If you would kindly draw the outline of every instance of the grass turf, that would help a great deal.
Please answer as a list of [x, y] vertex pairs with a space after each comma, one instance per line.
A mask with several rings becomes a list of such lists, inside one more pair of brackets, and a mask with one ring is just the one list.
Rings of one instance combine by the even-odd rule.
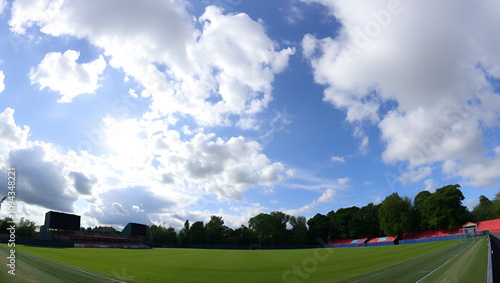
[[[457, 240], [395, 246], [360, 248], [317, 249], [295, 250], [211, 250], [189, 249], [162, 249], [140, 250], [85, 248], [53, 248], [22, 246], [17, 246], [19, 257], [33, 255], [101, 275], [131, 282], [304, 282], [337, 282], [369, 274], [405, 263], [442, 250], [452, 250], [461, 245]], [[481, 254], [478, 249], [476, 255]]]

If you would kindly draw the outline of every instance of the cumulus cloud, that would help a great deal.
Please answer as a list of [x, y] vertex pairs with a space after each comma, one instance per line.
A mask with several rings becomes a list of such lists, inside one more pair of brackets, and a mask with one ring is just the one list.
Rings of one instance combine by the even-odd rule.
[[[120, 177], [123, 184], [129, 184], [139, 185], [146, 175], [157, 184], [170, 189], [185, 191], [189, 185], [189, 191], [205, 194], [214, 194], [220, 199], [243, 200], [243, 192], [250, 188], [261, 186], [272, 187], [277, 183], [293, 174], [283, 163], [271, 161], [262, 151], [262, 146], [257, 142], [240, 136], [223, 139], [212, 133], [199, 132], [190, 137], [182, 136], [180, 132], [168, 129], [167, 125], [158, 120], [134, 119], [117, 120], [107, 116], [105, 120], [104, 137], [112, 152], [106, 160], [114, 169], [122, 172]], [[168, 194], [160, 190], [160, 194]]]
[[165, 152], [157, 159], [162, 163], [162, 167], [167, 173], [162, 175], [162, 181], [171, 183], [175, 180], [183, 180], [196, 185], [209, 193], [216, 194], [219, 198], [241, 200], [243, 191], [258, 184], [271, 186], [285, 177], [285, 166], [279, 162], [274, 163], [261, 153], [261, 145], [254, 141], [248, 141], [242, 137], [233, 137], [226, 141], [219, 138], [215, 139], [213, 134], [208, 135], [200, 133], [188, 141], [181, 141], [178, 135], [163, 139], [166, 144], [172, 146], [171, 150]]
[[16, 168], [17, 175], [16, 186], [16, 199], [25, 203], [42, 206], [48, 209], [69, 212], [73, 212], [73, 203], [79, 198], [75, 191], [70, 189], [69, 182], [64, 176], [64, 166], [56, 161], [45, 160], [46, 154], [44, 148], [40, 145], [35, 145], [29, 148], [14, 150], [9, 153], [8, 164]]
[[30, 128], [26, 126], [21, 127], [17, 125], [14, 119], [14, 114], [15, 110], [11, 108], [6, 108], [0, 115], [0, 155], [8, 153], [9, 150], [23, 146], [26, 142], [29, 134]]
[[140, 209], [140, 207], [136, 205], [132, 205], [132, 210], [136, 213], [140, 213], [145, 211], [146, 210]]
[[81, 94], [92, 93], [99, 87], [98, 81], [105, 68], [106, 63], [102, 55], [93, 62], [80, 64], [75, 61], [81, 56], [79, 52], [72, 50], [67, 50], [65, 53], [53, 52], [46, 54], [44, 58], [36, 68], [32, 68], [29, 75], [32, 84], [39, 84], [41, 90], [47, 87], [52, 90], [59, 92], [62, 96], [57, 102], [71, 102], [73, 98]]
[[2, 14], [4, 10], [7, 5], [7, 0], [0, 0], [0, 15]]
[[500, 79], [500, 57], [497, 51], [500, 47], [500, 39], [492, 39], [490, 35], [500, 33], [500, 21], [492, 11], [500, 9], [499, 3], [492, 1], [477, 4], [466, 1], [441, 1], [437, 4], [429, 1], [350, 1], [302, 0], [306, 2], [317, 2], [329, 8], [331, 13], [341, 24], [336, 37], [319, 38], [310, 34], [304, 36], [302, 43], [303, 55], [310, 61], [316, 82], [325, 86], [324, 100], [346, 111], [346, 120], [358, 127], [366, 123], [378, 126], [386, 146], [381, 158], [387, 163], [408, 162], [411, 168], [437, 163], [456, 162], [457, 167], [453, 172], [475, 186], [493, 185], [500, 175], [486, 168], [498, 162], [498, 157], [484, 157], [489, 150], [483, 137], [485, 132], [500, 125], [500, 97], [495, 91], [494, 82]]
[[[158, 195], [148, 188], [143, 186], [132, 187], [118, 188], [105, 191], [98, 194], [98, 201], [90, 206], [88, 210], [84, 212], [85, 216], [91, 219], [96, 219], [99, 223], [117, 226], [124, 226], [129, 222], [135, 222], [139, 223], [150, 224], [155, 215], [161, 215], [176, 212], [184, 205], [188, 205], [192, 202], [187, 197], [177, 198], [173, 192], [171, 198]], [[130, 214], [129, 209], [134, 212]]]
[[433, 179], [428, 179], [424, 181], [425, 186], [425, 190], [430, 192], [433, 193], [436, 189], [436, 187], [437, 185]]
[[81, 194], [86, 195], [90, 195], [92, 192], [92, 187], [96, 182], [96, 180], [93, 180], [88, 177], [84, 174], [80, 172], [70, 172], [69, 175], [73, 180], [75, 189]]
[[317, 201], [320, 202], [328, 202], [332, 200], [336, 195], [336, 193], [335, 191], [331, 189], [327, 189], [318, 199]]
[[337, 163], [335, 162], [341, 163], [345, 163], [345, 158], [343, 157], [332, 156], [331, 159], [332, 162]]
[[[5, 89], [5, 84], [4, 82], [5, 76], [3, 72], [4, 71], [0, 71], [0, 93], [4, 91]], [[1, 15], [1, 11], [0, 13]]]
[[114, 212], [120, 214], [118, 215], [122, 215], [129, 216], [130, 215], [128, 211], [126, 211], [120, 203], [114, 202], [113, 204], [112, 202], [112, 207], [114, 210]]
[[[295, 53], [294, 48], [285, 48], [280, 50], [278, 44], [267, 36], [263, 24], [252, 19], [246, 14], [225, 14], [221, 8], [209, 6], [201, 17], [194, 19], [185, 9], [184, 2], [172, 1], [155, 1], [144, 3], [114, 1], [45, 1], [33, 3], [25, 0], [18, 0], [13, 3], [12, 17], [9, 23], [13, 32], [20, 34], [25, 33], [27, 27], [38, 26], [41, 32], [55, 36], [68, 35], [86, 39], [91, 43], [104, 50], [106, 56], [110, 56], [110, 65], [123, 70], [129, 78], [133, 78], [145, 88], [140, 95], [152, 97], [151, 111], [158, 116], [173, 113], [190, 114], [201, 125], [224, 125], [229, 123], [232, 115], [246, 120], [266, 108], [272, 98], [272, 84], [275, 74], [282, 72], [287, 66], [289, 56]], [[107, 13], [114, 10], [112, 18]], [[195, 27], [200, 24], [201, 30]]]
[[412, 183], [418, 182], [419, 181], [426, 177], [430, 176], [432, 173], [432, 168], [427, 166], [425, 166], [419, 168], [415, 170], [408, 170], [401, 175], [399, 179], [403, 184]]

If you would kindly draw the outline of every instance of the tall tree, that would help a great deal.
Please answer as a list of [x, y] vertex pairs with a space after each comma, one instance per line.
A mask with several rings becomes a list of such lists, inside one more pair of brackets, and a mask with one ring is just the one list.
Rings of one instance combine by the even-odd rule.
[[494, 203], [485, 196], [481, 195], [479, 198], [479, 202], [473, 209], [472, 213], [474, 221], [484, 221], [494, 219]]
[[253, 217], [249, 220], [249, 227], [264, 244], [283, 244], [285, 241], [287, 233], [286, 225], [289, 220], [290, 216], [282, 212], [276, 211], [269, 214], [261, 213], [257, 216]]
[[425, 190], [416, 195], [413, 202], [414, 212], [414, 219], [416, 228], [421, 230], [425, 230], [428, 225], [428, 216], [422, 213], [421, 208], [422, 203], [429, 197], [432, 195], [429, 191]]
[[205, 244], [207, 244], [207, 236], [205, 230], [204, 223], [201, 221], [197, 221], [192, 224], [189, 230], [189, 242], [192, 244], [200, 245]]
[[395, 192], [384, 199], [379, 208], [380, 222], [380, 228], [385, 234], [389, 236], [398, 234], [402, 234], [406, 232], [413, 230], [412, 207], [411, 201], [408, 197], [402, 198]]
[[249, 227], [251, 230], [258, 238], [262, 243], [266, 244], [271, 242], [274, 234], [273, 220], [271, 215], [265, 213], [261, 213], [249, 219]]
[[307, 235], [308, 237], [307, 232], [308, 231], [306, 222], [306, 218], [304, 216], [300, 216], [296, 217], [291, 215], [290, 219], [290, 223], [292, 226], [292, 243], [296, 245], [303, 245], [308, 242]]
[[13, 222], [12, 218], [8, 217], [7, 217], [0, 221], [0, 233], [7, 234], [9, 233], [7, 229], [10, 227], [12, 220]]
[[19, 223], [16, 228], [16, 236], [20, 237], [31, 238], [35, 235], [36, 225], [36, 223], [27, 219], [21, 218], [20, 222]]
[[440, 229], [444, 228], [453, 229], [467, 221], [470, 216], [466, 207], [462, 205], [462, 202], [465, 198], [460, 190], [460, 185], [456, 184], [457, 185], [448, 185], [436, 190], [437, 191], [424, 199], [420, 206], [420, 210], [422, 217], [425, 217], [425, 222], [426, 226], [420, 228], [429, 229]]
[[378, 205], [374, 205], [373, 203], [369, 203], [369, 204], [361, 208], [353, 214], [351, 219], [349, 223], [349, 234], [350, 238], [365, 238], [372, 237], [381, 236], [380, 225], [380, 219], [378, 211]]
[[328, 216], [318, 213], [313, 217], [308, 220], [307, 223], [309, 227], [309, 235], [310, 243], [315, 244], [319, 241], [323, 242], [327, 242], [330, 230], [330, 219]]
[[217, 216], [213, 215], [212, 217], [211, 215], [211, 219], [206, 225], [206, 227], [210, 244], [223, 244], [225, 239], [225, 233], [228, 228], [224, 226], [224, 222], [221, 216]]
[[183, 227], [179, 232], [178, 238], [181, 245], [189, 244], [190, 243], [189, 238], [190, 223], [189, 220], [186, 220]]
[[350, 233], [349, 222], [353, 219], [355, 214], [359, 211], [359, 208], [355, 206], [347, 208], [341, 208], [337, 210], [331, 220], [331, 224], [336, 232], [335, 235], [339, 238], [346, 239], [350, 237]]

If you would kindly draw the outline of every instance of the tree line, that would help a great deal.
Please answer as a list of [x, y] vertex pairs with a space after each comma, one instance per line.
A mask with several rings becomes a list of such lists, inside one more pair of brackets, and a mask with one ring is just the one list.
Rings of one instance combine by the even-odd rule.
[[353, 239], [401, 235], [407, 232], [426, 230], [454, 229], [464, 224], [468, 221], [483, 221], [500, 218], [500, 191], [492, 201], [483, 195], [479, 196], [479, 203], [471, 212], [463, 203], [465, 198], [458, 184], [438, 188], [434, 193], [423, 191], [416, 195], [413, 201], [407, 196], [401, 197], [396, 192], [388, 196], [378, 205], [370, 203], [362, 207], [353, 206], [330, 211], [326, 215], [319, 213], [308, 220], [303, 216], [295, 217], [279, 211], [268, 213], [261, 213], [249, 219], [248, 226], [243, 225], [235, 230], [224, 225], [222, 217], [213, 215], [206, 225], [200, 220], [191, 224], [187, 219], [183, 227], [177, 234], [174, 228], [165, 228], [154, 225], [148, 227], [148, 237], [152, 236], [150, 231], [154, 230], [154, 242], [159, 244], [182, 245], [247, 245], [251, 244], [274, 245], [317, 245], [319, 240], [326, 241], [333, 239]]
[[[330, 211], [326, 215], [319, 213], [307, 220], [304, 216], [294, 216], [278, 211], [267, 213], [261, 213], [248, 220], [248, 226], [242, 225], [238, 228], [233, 229], [225, 225], [222, 217], [213, 215], [206, 224], [201, 221], [191, 222], [186, 220], [182, 229], [177, 232], [173, 227], [164, 227], [156, 225], [147, 225], [146, 241], [154, 244], [175, 246], [198, 245], [243, 245], [258, 244], [271, 246], [276, 245], [287, 246], [318, 245], [318, 238], [325, 242], [334, 239], [353, 239], [401, 235], [407, 232], [423, 230], [446, 229], [453, 229], [470, 221], [483, 221], [500, 218], [500, 191], [496, 194], [494, 199], [490, 200], [482, 194], [479, 198], [479, 202], [471, 212], [463, 205], [464, 197], [460, 189], [460, 185], [448, 185], [438, 189], [433, 193], [426, 191], [419, 192], [413, 200], [406, 196], [402, 197], [395, 193], [388, 196], [379, 204], [370, 203], [362, 207], [353, 206]], [[26, 219], [21, 219], [16, 232], [17, 236], [31, 238], [35, 236], [35, 223]], [[0, 233], [7, 233], [9, 217], [0, 222]], [[82, 230], [93, 231], [90, 227], [86, 229]]]

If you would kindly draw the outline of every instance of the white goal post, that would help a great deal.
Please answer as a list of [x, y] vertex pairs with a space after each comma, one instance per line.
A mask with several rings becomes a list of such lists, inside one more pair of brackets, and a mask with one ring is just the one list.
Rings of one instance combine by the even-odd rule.
[[467, 228], [463, 228], [459, 229], [460, 239], [461, 239], [461, 243], [470, 242], [475, 242], [475, 240], [478, 235], [477, 227], [469, 227]]

